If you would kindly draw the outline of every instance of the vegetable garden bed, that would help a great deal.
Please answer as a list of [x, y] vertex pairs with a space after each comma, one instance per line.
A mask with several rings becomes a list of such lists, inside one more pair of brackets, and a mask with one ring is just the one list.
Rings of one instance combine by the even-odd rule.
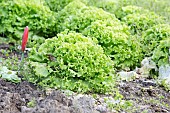
[[144, 2], [140, 0], [60, 0], [7, 0], [0, 0], [0, 91], [0, 112], [5, 113], [67, 113], [115, 113], [119, 112], [136, 113], [170, 113], [170, 49], [170, 27], [169, 22], [170, 18], [169, 5], [168, 0], [163, 2], [152, 0], [148, 0]]

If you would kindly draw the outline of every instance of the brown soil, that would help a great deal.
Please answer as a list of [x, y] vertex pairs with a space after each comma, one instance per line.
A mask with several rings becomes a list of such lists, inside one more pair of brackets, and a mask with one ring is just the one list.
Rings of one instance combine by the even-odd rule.
[[131, 112], [138, 113], [144, 112], [145, 113], [170, 113], [170, 91], [165, 91], [163, 87], [160, 87], [160, 86], [156, 84], [155, 80], [143, 79], [138, 79], [140, 80], [136, 80], [129, 82], [124, 82], [120, 85], [119, 89], [122, 95], [124, 96], [125, 100], [132, 100], [134, 104], [133, 109], [131, 109]]
[[[22, 82], [18, 84], [14, 84], [9, 82], [3, 81], [5, 80], [0, 79], [0, 112], [3, 113], [44, 113], [66, 113], [77, 112], [71, 107], [71, 101], [64, 96], [61, 91], [54, 91], [48, 94], [45, 94], [47, 93], [37, 89], [35, 89], [37, 88], [33, 85], [25, 81]], [[29, 106], [29, 102], [30, 103], [32, 102], [36, 103], [33, 106]]]

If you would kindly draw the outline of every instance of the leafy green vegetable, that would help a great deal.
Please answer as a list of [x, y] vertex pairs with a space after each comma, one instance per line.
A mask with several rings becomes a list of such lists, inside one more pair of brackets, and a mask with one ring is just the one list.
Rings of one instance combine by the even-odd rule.
[[45, 0], [45, 1], [47, 5], [48, 7], [49, 5], [50, 10], [53, 11], [57, 12], [61, 10], [67, 5], [74, 0]]
[[155, 12], [155, 13], [167, 18], [167, 23], [169, 23], [170, 17], [169, 19], [170, 15], [170, 10], [168, 13], [168, 8], [170, 7], [170, 3], [169, 0], [162, 0], [164, 1], [160, 0], [144, 0], [146, 1], [142, 0], [116, 0], [120, 3], [119, 4], [118, 6], [122, 7], [122, 6], [124, 7], [130, 5], [138, 6], [148, 10], [151, 11]]
[[41, 77], [42, 75], [42, 77], [46, 77], [50, 74], [48, 68], [47, 68], [45, 63], [43, 64], [44, 63], [38, 64], [38, 62], [31, 62], [31, 66], [34, 68], [35, 74]]
[[152, 57], [153, 61], [154, 60], [158, 66], [160, 66], [164, 65], [169, 64], [170, 60], [169, 62], [170, 58], [169, 60], [170, 50], [170, 40], [168, 37], [167, 39], [161, 40], [159, 45], [156, 49], [155, 47]]
[[113, 13], [117, 7], [117, 5], [118, 1], [116, 0], [45, 0], [45, 1], [47, 5], [48, 6], [49, 6], [52, 11], [58, 12], [62, 10], [63, 9], [65, 8], [63, 7], [68, 7], [66, 6], [70, 4], [68, 3], [75, 2], [73, 3], [80, 2], [81, 2], [89, 6], [94, 6], [100, 8], [101, 8], [106, 11], [111, 12]]
[[33, 34], [30, 33], [27, 46], [29, 48], [31, 48], [36, 45], [38, 47], [43, 43], [45, 42], [45, 38], [44, 37]]
[[61, 12], [59, 12], [58, 18], [60, 22], [59, 22], [60, 24], [58, 29], [60, 30], [58, 31], [62, 31], [66, 29], [73, 30], [77, 32], [81, 32], [89, 25], [93, 22], [97, 20], [104, 20], [111, 19], [116, 20], [114, 19], [118, 20], [115, 17], [115, 15], [109, 13], [104, 11], [104, 10], [94, 7], [89, 7], [80, 2], [74, 1], [72, 2], [65, 7]]
[[119, 3], [118, 0], [85, 0], [88, 2], [84, 2], [88, 5], [93, 6], [100, 8], [101, 8], [106, 11], [114, 14], [116, 10], [119, 5], [117, 4]]
[[135, 41], [130, 35], [128, 27], [126, 25], [122, 25], [118, 20], [114, 21], [115, 20], [111, 20], [103, 21], [99, 20], [94, 22], [83, 31], [83, 34], [87, 36], [94, 37], [98, 40], [99, 44], [100, 45], [102, 46], [106, 54], [110, 56], [114, 62], [114, 66], [118, 69], [123, 69], [130, 68], [132, 69], [139, 64], [139, 60], [140, 61], [142, 56], [140, 47], [138, 46], [138, 42]]
[[[48, 87], [67, 89], [80, 92], [93, 92], [104, 93], [112, 90], [112, 89], [114, 85], [114, 80], [112, 75], [114, 71], [113, 70], [113, 63], [110, 58], [105, 55], [103, 50], [102, 47], [96, 44], [97, 43], [96, 39], [85, 37], [78, 33], [65, 31], [60, 34], [58, 34], [58, 38], [55, 37], [51, 39], [47, 39], [42, 45], [41, 44], [38, 50], [34, 48], [31, 52], [29, 57], [32, 62], [35, 62], [30, 64], [32, 68], [35, 75], [36, 76], [33, 75], [29, 77], [31, 81], [43, 86]], [[40, 67], [42, 66], [43, 68]]]
[[136, 13], [130, 14], [126, 16], [122, 19], [130, 28], [132, 33], [135, 34], [142, 34], [140, 33], [150, 28], [155, 25], [160, 24], [165, 22], [163, 18], [163, 17], [160, 16], [152, 12], [147, 12], [149, 13], [139, 14], [141, 13]]
[[141, 7], [130, 5], [128, 6], [122, 7], [118, 9], [117, 10], [115, 13], [116, 17], [121, 20], [122, 18], [130, 14], [137, 13], [142, 14], [150, 12], [149, 11], [145, 9], [144, 9]]
[[44, 6], [44, 2], [41, 0], [25, 0], [27, 1], [21, 0], [7, 0], [9, 1], [4, 1], [0, 3], [0, 35], [5, 36], [5, 37], [17, 40], [20, 40], [22, 36], [23, 30], [25, 26], [29, 26], [30, 30], [34, 34], [45, 37], [51, 37], [56, 35], [56, 28], [55, 26], [56, 22], [55, 13], [51, 11], [50, 10], [48, 7]]
[[0, 78], [5, 79], [12, 82], [17, 83], [21, 81], [21, 79], [17, 76], [17, 72], [15, 71], [7, 70], [9, 69], [5, 66], [1, 66], [0, 64]]
[[145, 32], [144, 32], [142, 37], [144, 38], [142, 39], [144, 44], [144, 51], [146, 56], [151, 56], [153, 54], [153, 50], [158, 46], [160, 41], [162, 40], [170, 37], [170, 25], [166, 24], [159, 24], [161, 25], [156, 25], [149, 29]]

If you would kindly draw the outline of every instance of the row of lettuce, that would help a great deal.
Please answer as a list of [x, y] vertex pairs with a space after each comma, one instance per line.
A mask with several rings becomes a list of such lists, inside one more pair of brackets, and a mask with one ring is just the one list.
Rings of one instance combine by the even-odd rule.
[[[32, 49], [30, 52], [29, 58], [31, 62], [30, 65], [33, 74], [29, 74], [29, 80], [42, 86], [49, 87], [67, 89], [82, 92], [96, 92], [101, 93], [110, 92], [115, 85], [114, 72], [121, 70], [133, 70], [136, 66], [140, 66], [141, 60], [145, 57], [151, 57], [156, 62], [158, 66], [169, 64], [170, 30], [170, 26], [165, 22], [165, 18], [143, 8], [135, 6], [131, 6], [121, 7], [114, 4], [119, 2], [108, 1], [82, 0], [49, 0], [45, 1], [41, 0], [13, 0], [3, 1], [0, 2], [0, 36], [8, 38], [11, 40], [21, 40], [21, 37], [24, 27], [28, 25], [30, 29], [30, 36], [29, 45]], [[109, 7], [114, 6], [116, 7]]]

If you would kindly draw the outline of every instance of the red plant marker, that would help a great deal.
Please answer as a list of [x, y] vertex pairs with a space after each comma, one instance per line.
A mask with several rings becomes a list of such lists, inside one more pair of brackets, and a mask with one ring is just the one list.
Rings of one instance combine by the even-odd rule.
[[28, 34], [29, 30], [27, 25], [24, 30], [24, 32], [22, 38], [22, 49], [21, 47], [23, 53], [25, 50], [28, 39]]
[[21, 49], [22, 53], [21, 60], [18, 70], [19, 73], [19, 69], [20, 71], [23, 66], [24, 62], [24, 53], [28, 39], [28, 34], [29, 30], [27, 25], [24, 30], [24, 32], [22, 38], [22, 42]]

